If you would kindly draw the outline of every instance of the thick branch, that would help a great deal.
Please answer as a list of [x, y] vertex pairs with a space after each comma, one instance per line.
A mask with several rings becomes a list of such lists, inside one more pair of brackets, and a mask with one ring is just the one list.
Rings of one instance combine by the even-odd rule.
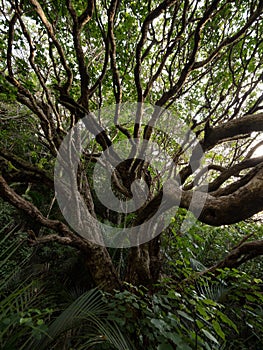
[[64, 224], [58, 220], [52, 220], [45, 218], [42, 214], [34, 205], [18, 195], [13, 189], [9, 187], [4, 178], [0, 175], [0, 196], [14, 206], [19, 209], [23, 210], [27, 214], [33, 219], [37, 221], [44, 226], [62, 234], [62, 236], [66, 236], [77, 242], [77, 246], [83, 246], [86, 244], [80, 240], [76, 239], [76, 237], [72, 231]]
[[212, 272], [213, 272], [218, 269], [229, 268], [236, 268], [238, 267], [245, 262], [250, 260], [258, 256], [259, 256], [263, 255], [263, 240], [258, 240], [254, 241], [246, 242], [239, 246], [233, 249], [223, 260], [211, 267], [203, 273]]
[[[14, 190], [9, 187], [4, 178], [0, 174], [0, 196], [17, 208], [25, 212], [25, 213], [45, 227], [49, 228], [54, 231], [59, 233], [64, 238], [63, 243], [67, 240], [70, 245], [84, 252], [89, 258], [87, 261], [88, 266], [96, 284], [103, 284], [103, 288], [111, 290], [120, 287], [120, 283], [108, 252], [107, 249], [85, 240], [74, 233], [62, 222], [58, 220], [51, 220], [43, 216], [42, 214], [34, 205], [18, 195]], [[108, 279], [108, 284], [105, 286], [105, 273]]]
[[263, 113], [257, 113], [259, 114], [246, 115], [241, 118], [229, 121], [226, 123], [214, 128], [207, 128], [205, 135], [204, 141], [202, 143], [203, 149], [208, 150], [216, 145], [222, 142], [232, 138], [238, 136], [249, 134], [256, 131], [263, 131]]
[[218, 225], [229, 224], [235, 223], [246, 219], [263, 210], [263, 169], [261, 168], [255, 176], [245, 185], [229, 195], [225, 196], [215, 197], [208, 195], [207, 201], [199, 219], [201, 221], [208, 224], [218, 226]]
[[72, 245], [72, 239], [68, 237], [62, 237], [56, 234], [52, 234], [40, 237], [36, 237], [31, 229], [30, 231], [29, 229], [28, 234], [29, 238], [28, 239], [29, 243], [33, 246], [39, 245], [42, 244], [46, 244], [52, 242], [56, 242], [65, 245]]
[[[212, 128], [207, 124], [205, 128], [205, 134], [204, 138], [200, 143], [204, 151], [210, 150], [217, 145], [221, 143], [238, 137], [242, 137], [250, 134], [257, 131], [263, 131], [263, 113], [257, 113], [259, 114], [246, 115], [237, 119], [232, 120], [213, 128]], [[203, 154], [199, 151], [199, 147], [193, 150], [192, 155], [191, 163], [196, 165], [197, 168], [200, 164], [200, 161]], [[180, 171], [181, 182], [184, 183], [188, 177], [192, 174], [192, 169], [190, 165], [188, 165]]]
[[219, 187], [216, 191], [210, 192], [211, 195], [215, 197], [224, 196], [230, 195], [245, 185], [257, 174], [260, 169], [263, 169], [263, 165], [262, 163], [258, 163], [260, 164], [254, 166], [248, 173], [239, 179], [232, 183], [224, 187]]
[[87, 2], [87, 6], [83, 13], [80, 15], [78, 19], [79, 25], [83, 27], [90, 19], [92, 16], [94, 9], [94, 0], [88, 0]]
[[9, 161], [17, 168], [29, 174], [35, 174], [36, 177], [43, 182], [47, 184], [49, 185], [47, 186], [53, 187], [53, 180], [45, 170], [44, 172], [44, 170], [34, 166], [15, 155], [5, 150], [0, 150], [0, 156]]
[[160, 213], [165, 211], [176, 205], [181, 198], [179, 206], [186, 209], [191, 210], [193, 214], [202, 212], [197, 218], [200, 221], [209, 225], [217, 226], [236, 223], [246, 219], [263, 210], [263, 168], [259, 167], [257, 173], [243, 186], [239, 188], [234, 192], [228, 195], [216, 197], [201, 191], [182, 191], [178, 186], [175, 181], [169, 180], [171, 182], [166, 187], [167, 192], [165, 201], [162, 201], [162, 192], [160, 192], [149, 202], [147, 204], [139, 214], [136, 220], [136, 224], [140, 224], [145, 221], [159, 209]]

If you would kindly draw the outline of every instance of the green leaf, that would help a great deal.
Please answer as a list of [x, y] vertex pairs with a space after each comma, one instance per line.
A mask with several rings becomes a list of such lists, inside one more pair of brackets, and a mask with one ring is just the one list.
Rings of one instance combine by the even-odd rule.
[[194, 319], [186, 313], [184, 311], [178, 310], [177, 313], [186, 319], [192, 322], [194, 322]]
[[196, 323], [199, 329], [202, 329], [204, 327], [204, 323], [199, 320], [196, 320]]
[[257, 301], [255, 300], [257, 299], [253, 296], [249, 294], [247, 294], [245, 295], [247, 300], [253, 302]]
[[222, 321], [226, 324], [232, 328], [238, 333], [239, 333], [239, 332], [235, 323], [227, 316], [223, 313], [219, 311], [218, 310], [218, 314]]
[[38, 321], [37, 319], [37, 325], [39, 325], [39, 326], [44, 324], [44, 323], [43, 319], [39, 319]]
[[204, 317], [205, 320], [208, 320], [210, 317], [207, 313], [205, 308], [203, 307], [205, 306], [196, 305], [196, 308], [199, 314]]
[[203, 303], [207, 305], [216, 306], [218, 305], [216, 302], [210, 299], [203, 299]]
[[215, 331], [218, 335], [219, 336], [224, 340], [225, 340], [225, 334], [222, 330], [220, 324], [215, 320], [213, 320], [212, 323], [213, 327]]
[[200, 330], [204, 333], [206, 337], [212, 341], [217, 344], [219, 344], [216, 338], [208, 331], [204, 329]]
[[166, 325], [165, 321], [164, 321], [160, 319], [151, 319], [151, 323], [158, 329], [162, 332], [163, 332], [166, 327]]

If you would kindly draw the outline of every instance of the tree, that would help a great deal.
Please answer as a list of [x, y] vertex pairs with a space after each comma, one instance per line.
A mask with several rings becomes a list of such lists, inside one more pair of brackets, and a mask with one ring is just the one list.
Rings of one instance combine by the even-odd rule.
[[[131, 228], [147, 222], [158, 210], [164, 194], [164, 183], [160, 172], [155, 172], [150, 163], [137, 157], [144, 146], [135, 140], [152, 140], [169, 154], [173, 161], [173, 171], [169, 173], [168, 201], [161, 209], [165, 212], [177, 203], [180, 207], [198, 214], [198, 221], [214, 226], [235, 223], [250, 217], [263, 209], [263, 157], [254, 153], [263, 145], [259, 135], [263, 128], [262, 97], [263, 20], [263, 3], [259, 0], [242, 1], [218, 0], [208, 1], [166, 0], [162, 2], [150, 1], [143, 3], [122, 1], [74, 1], [62, 0], [53, 3], [34, 0], [10, 1], [1, 2], [1, 117], [2, 121], [0, 158], [3, 166], [0, 178], [0, 193], [2, 198], [24, 212], [34, 223], [28, 232], [30, 242], [35, 245], [54, 241], [75, 247], [85, 255], [87, 266], [95, 283], [104, 285], [106, 289], [119, 287], [121, 283], [108, 249], [84, 238], [69, 226], [54, 204], [53, 170], [59, 147], [70, 129], [81, 120], [88, 120], [84, 126], [96, 136], [87, 146], [78, 169], [79, 190], [92, 217], [119, 227], [129, 224]], [[128, 215], [117, 215], [100, 204], [94, 192], [92, 173], [102, 153], [113, 147], [120, 139], [132, 145], [135, 152], [129, 159], [120, 163], [113, 172], [112, 185], [114, 193], [125, 202], [133, 197], [132, 186], [133, 180], [144, 179], [149, 191], [144, 204], [136, 211]], [[134, 283], [150, 284], [158, 279], [160, 270], [160, 233], [154, 239], [129, 249], [125, 279]], [[185, 145], [192, 143], [190, 138], [181, 146], [170, 132], [179, 119], [200, 142], [192, 148], [192, 154], [187, 158]], [[252, 257], [262, 254], [263, 241], [258, 241], [239, 251]], [[138, 102], [133, 118], [128, 117], [122, 122], [122, 103]], [[101, 114], [94, 112], [114, 104], [111, 123], [107, 114], [107, 127], [102, 127]], [[172, 112], [164, 133], [155, 127], [160, 119], [163, 110]], [[150, 113], [151, 123], [143, 123], [144, 106], [154, 106]], [[95, 235], [100, 235], [98, 226], [93, 224], [87, 228]], [[207, 165], [199, 170], [203, 153]], [[46, 228], [45, 235], [38, 235], [39, 227]], [[202, 185], [203, 176], [208, 180], [208, 186]], [[196, 199], [192, 205], [193, 195]]]

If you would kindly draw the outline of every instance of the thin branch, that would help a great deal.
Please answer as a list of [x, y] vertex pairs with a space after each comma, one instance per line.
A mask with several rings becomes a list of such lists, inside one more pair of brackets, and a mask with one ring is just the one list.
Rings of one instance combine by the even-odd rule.
[[[227, 186], [218, 188], [216, 191], [212, 192], [210, 192], [211, 195], [215, 197], [227, 196], [235, 192], [243, 186], [247, 184], [258, 172], [260, 170], [263, 168], [263, 164], [261, 163], [259, 163], [259, 164], [255, 166], [245, 175], [239, 179], [228, 185]], [[202, 188], [199, 189], [202, 190]]]
[[257, 149], [261, 147], [262, 145], [263, 147], [263, 141], [258, 142], [255, 146], [251, 147], [251, 148], [247, 154], [245, 158], [247, 159], [251, 157]]
[[256, 157], [258, 158], [247, 159], [227, 169], [220, 174], [213, 182], [208, 185], [208, 192], [216, 191], [221, 185], [231, 177], [233, 176], [237, 176], [242, 170], [254, 167], [261, 163], [263, 164], [263, 157]]
[[213, 14], [213, 12], [216, 8], [220, 1], [218, 0], [214, 0], [211, 4], [210, 6], [205, 12], [203, 16], [199, 21], [196, 28], [194, 35], [194, 46], [188, 61], [182, 70], [181, 74], [178, 80], [175, 85], [173, 85], [171, 89], [163, 94], [161, 98], [156, 102], [156, 105], [161, 106], [162, 106], [172, 97], [179, 91], [180, 91], [187, 78], [189, 74], [193, 68], [195, 63], [196, 56], [198, 52], [201, 40], [201, 34], [204, 27], [207, 22], [211, 17]]
[[[141, 78], [140, 73], [141, 75], [142, 53], [143, 47], [146, 41], [149, 27], [153, 20], [159, 16], [163, 11], [171, 6], [177, 2], [177, 0], [165, 0], [157, 7], [148, 14], [145, 19], [142, 26], [141, 31], [141, 36], [139, 41], [136, 47], [136, 64], [134, 70], [134, 75], [135, 83], [137, 91], [137, 102], [143, 102], [143, 92], [141, 82]], [[141, 117], [141, 111], [136, 112], [136, 117], [134, 129], [134, 138], [139, 138], [139, 132]]]
[[74, 9], [70, 0], [67, 0], [66, 2], [73, 21], [73, 38], [74, 46], [78, 63], [81, 83], [81, 94], [80, 103], [88, 109], [88, 104], [89, 92], [88, 88], [90, 79], [87, 70], [87, 66], [85, 62], [85, 57], [82, 46], [81, 39], [81, 31], [84, 25], [90, 20], [93, 13], [94, 7], [94, 0], [89, 1], [86, 9], [84, 13], [79, 17], [77, 15]]
[[252, 24], [262, 13], [263, 6], [263, 2], [261, 0], [256, 10], [249, 18], [244, 26], [236, 33], [231, 37], [226, 38], [211, 54], [208, 58], [202, 61], [194, 63], [193, 69], [198, 69], [204, 66], [213, 60], [214, 57], [219, 54], [219, 53], [223, 48], [228, 46], [234, 43], [243, 35], [244, 35], [247, 30]]
[[67, 79], [63, 87], [66, 93], [67, 92], [68, 92], [72, 84], [73, 80], [73, 74], [67, 63], [65, 54], [63, 49], [56, 37], [53, 28], [52, 24], [49, 22], [40, 4], [37, 0], [30, 0], [31, 4], [34, 6], [35, 10], [39, 16], [47, 31], [49, 36], [52, 40], [57, 50], [61, 60], [61, 62], [65, 70], [67, 75]]

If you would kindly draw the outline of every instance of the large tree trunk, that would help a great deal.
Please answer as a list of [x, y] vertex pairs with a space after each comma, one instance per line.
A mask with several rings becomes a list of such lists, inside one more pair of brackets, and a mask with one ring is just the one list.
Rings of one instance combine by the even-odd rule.
[[105, 247], [97, 246], [92, 247], [87, 247], [86, 254], [86, 265], [93, 279], [95, 284], [100, 288], [108, 291], [112, 291], [114, 289], [121, 289], [121, 283], [118, 277], [114, 266], [113, 265], [110, 255]]
[[131, 247], [130, 252], [128, 260], [128, 265], [126, 277], [126, 281], [135, 285], [142, 285], [147, 286], [151, 283], [150, 262], [149, 254], [148, 243], [146, 243], [142, 245], [137, 247]]
[[160, 235], [149, 242], [136, 247], [131, 248], [128, 260], [128, 265], [126, 277], [126, 280], [131, 283], [137, 285], [143, 285], [149, 287], [158, 281], [160, 277], [161, 268], [160, 245]]

